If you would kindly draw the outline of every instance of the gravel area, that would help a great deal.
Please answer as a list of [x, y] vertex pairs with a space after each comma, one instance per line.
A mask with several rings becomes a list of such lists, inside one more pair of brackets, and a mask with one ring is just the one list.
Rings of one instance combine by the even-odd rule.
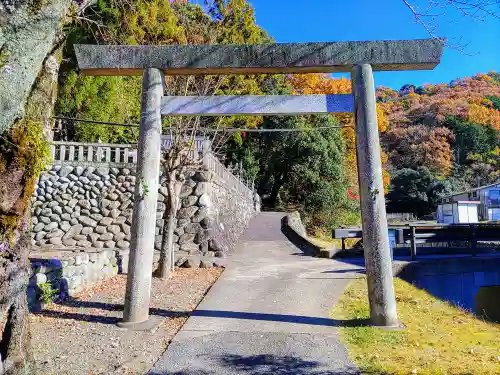
[[41, 313], [31, 315], [32, 343], [38, 370], [41, 375], [50, 375], [142, 374], [146, 373], [165, 350], [171, 340], [222, 272], [220, 268], [210, 269], [178, 269], [172, 278], [165, 282], [153, 278], [151, 305], [151, 314], [163, 316], [166, 318], [155, 332], [137, 332], [120, 329], [115, 324], [122, 316], [126, 279], [126, 275], [119, 275], [100, 284], [71, 300], [46, 305]]

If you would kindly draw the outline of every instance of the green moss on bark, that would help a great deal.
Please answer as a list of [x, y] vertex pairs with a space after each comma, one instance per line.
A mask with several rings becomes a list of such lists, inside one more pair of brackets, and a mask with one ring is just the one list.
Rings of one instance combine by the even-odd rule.
[[[23, 216], [27, 208], [38, 177], [50, 161], [51, 156], [49, 144], [44, 134], [44, 130], [41, 123], [28, 120], [24, 120], [19, 122], [8, 132], [0, 137], [0, 242], [11, 241], [11, 237]], [[8, 179], [12, 176], [18, 178]]]

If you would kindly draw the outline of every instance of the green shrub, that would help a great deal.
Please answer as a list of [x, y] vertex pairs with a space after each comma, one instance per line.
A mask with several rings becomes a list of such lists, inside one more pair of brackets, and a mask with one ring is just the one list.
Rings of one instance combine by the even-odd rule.
[[54, 301], [59, 295], [59, 290], [53, 287], [53, 286], [50, 282], [46, 282], [38, 285], [39, 291], [39, 297], [40, 301], [44, 303], [48, 303]]

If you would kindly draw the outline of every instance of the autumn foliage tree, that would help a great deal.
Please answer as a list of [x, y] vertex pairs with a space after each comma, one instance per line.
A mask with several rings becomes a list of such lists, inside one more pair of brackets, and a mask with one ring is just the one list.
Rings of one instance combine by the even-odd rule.
[[392, 165], [401, 168], [411, 168], [415, 169], [420, 166], [426, 166], [430, 171], [438, 176], [445, 177], [449, 175], [451, 171], [453, 162], [452, 143], [454, 139], [454, 133], [445, 127], [430, 128], [423, 125], [411, 125], [406, 127], [402, 126], [395, 126], [391, 128], [385, 133], [384, 140], [385, 147], [389, 150], [389, 160]]
[[[313, 94], [350, 94], [352, 90], [351, 80], [343, 77], [339, 78], [334, 78], [327, 74], [317, 73], [305, 74], [291, 75], [289, 78], [294, 94], [300, 95]], [[342, 135], [346, 144], [346, 148], [345, 165], [348, 172], [348, 179], [352, 187], [351, 189], [357, 190], [358, 183], [357, 179], [355, 134], [353, 113], [336, 113], [331, 115], [335, 117], [341, 124], [350, 126], [342, 129]], [[389, 123], [386, 114], [382, 105], [377, 104], [377, 113], [379, 132], [382, 133], [387, 130]], [[384, 180], [384, 185], [387, 189], [389, 182], [389, 175], [384, 168], [383, 174]], [[382, 154], [383, 163], [387, 162], [387, 156]]]
[[[378, 101], [383, 107], [390, 123], [389, 130], [382, 136], [383, 146], [389, 157], [389, 168], [393, 176], [404, 176], [403, 180], [421, 175], [419, 168], [425, 167], [425, 180], [433, 179], [435, 183], [448, 183], [449, 191], [455, 191], [493, 182], [498, 179], [497, 151], [500, 145], [500, 105], [500, 81], [498, 73], [490, 72], [486, 74], [480, 73], [473, 76], [454, 80], [447, 84], [425, 85], [421, 86], [405, 85], [398, 91], [384, 87], [378, 87], [376, 92]], [[404, 205], [397, 205], [397, 197], [403, 195], [391, 193], [391, 209], [401, 209]], [[405, 199], [418, 196], [410, 193]], [[435, 201], [430, 200], [429, 210]], [[405, 207], [417, 207], [408, 203]], [[392, 190], [397, 188], [393, 183]]]

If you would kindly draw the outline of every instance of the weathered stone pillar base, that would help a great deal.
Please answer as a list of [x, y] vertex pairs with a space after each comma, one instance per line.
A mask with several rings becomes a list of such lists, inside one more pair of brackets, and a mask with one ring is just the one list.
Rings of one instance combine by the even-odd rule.
[[116, 326], [132, 331], [146, 331], [154, 333], [166, 318], [159, 316], [153, 316], [148, 318], [148, 320], [141, 322], [118, 322]]
[[361, 205], [364, 253], [367, 276], [371, 321], [374, 326], [398, 326], [392, 268], [389, 244], [381, 160], [373, 76], [371, 65], [367, 64], [355, 65], [352, 74], [352, 83], [355, 100], [356, 140], [358, 173]]
[[161, 100], [163, 93], [162, 73], [157, 69], [146, 69], [143, 75], [140, 131], [139, 136], [137, 170], [134, 198], [134, 206], [131, 230], [131, 245], [130, 250], [123, 322], [120, 326], [126, 328], [140, 327], [139, 323], [147, 322], [149, 315], [149, 309], [155, 234], [159, 171], [161, 156]]

